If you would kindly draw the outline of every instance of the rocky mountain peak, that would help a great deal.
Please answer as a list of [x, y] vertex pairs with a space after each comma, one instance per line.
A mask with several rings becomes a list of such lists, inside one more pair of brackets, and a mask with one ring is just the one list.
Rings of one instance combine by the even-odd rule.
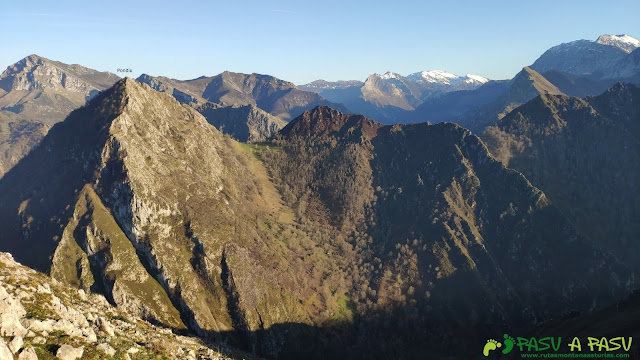
[[375, 122], [361, 115], [348, 114], [344, 114], [327, 106], [322, 105], [310, 110], [306, 111], [283, 128], [280, 133], [287, 137], [326, 137], [359, 129], [366, 135], [370, 137], [374, 136], [379, 128], [384, 125]]
[[37, 145], [53, 124], [63, 120], [73, 110], [86, 104], [86, 101], [94, 97], [101, 91], [109, 88], [120, 78], [112, 73], [101, 72], [78, 65], [70, 65], [55, 61], [36, 55], [30, 55], [8, 67], [0, 76], [0, 177]]
[[167, 92], [172, 89], [164, 83], [170, 79], [163, 77], [156, 77], [146, 74], [141, 74], [137, 79], [138, 82], [147, 84], [148, 85], [155, 90], [162, 92]]
[[517, 107], [542, 94], [551, 94], [562, 95], [563, 93], [543, 76], [531, 67], [525, 67], [509, 82], [506, 90], [492, 102], [477, 109], [464, 118], [462, 118], [460, 123], [465, 127], [475, 132], [480, 132], [488, 126], [494, 125], [497, 121]]
[[390, 106], [394, 106], [406, 110], [412, 110], [421, 102], [418, 98], [420, 93], [419, 89], [413, 83], [409, 82], [403, 77], [396, 74], [387, 73], [386, 75], [373, 74], [368, 77], [361, 89], [362, 99], [371, 103], [379, 107]]
[[605, 94], [609, 94], [624, 93], [628, 94], [633, 93], [637, 93], [640, 89], [640, 85], [636, 84], [632, 84], [628, 83], [618, 82], [606, 91]]
[[102, 89], [107, 85], [110, 85], [119, 78], [117, 75], [106, 72], [100, 72], [77, 65], [69, 65], [47, 59], [37, 55], [30, 55], [14, 64], [8, 67], [0, 76], [0, 88], [8, 92], [12, 90], [18, 90], [31, 91], [40, 89], [43, 90], [64, 90], [89, 95], [93, 92]]
[[46, 61], [48, 61], [48, 59], [42, 57], [36, 54], [31, 54], [18, 62], [18, 64], [21, 64], [25, 66], [32, 66], [36, 65], [41, 64]]

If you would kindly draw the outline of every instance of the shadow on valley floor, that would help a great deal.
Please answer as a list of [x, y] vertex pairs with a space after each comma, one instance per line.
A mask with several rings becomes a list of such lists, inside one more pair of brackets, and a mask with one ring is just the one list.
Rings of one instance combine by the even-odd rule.
[[[504, 356], [500, 349], [486, 358], [483, 354], [483, 348], [489, 338], [504, 342], [505, 333], [516, 339], [534, 337], [538, 339], [546, 337], [562, 338], [559, 353], [570, 353], [568, 345], [575, 336], [581, 339], [583, 348], [581, 353], [589, 355], [588, 337], [609, 339], [619, 337], [640, 339], [640, 289], [621, 302], [594, 312], [568, 314], [562, 317], [544, 322], [534, 327], [522, 328], [507, 328], [481, 332], [477, 327], [446, 329], [431, 327], [421, 321], [420, 316], [408, 317], [407, 309], [397, 308], [383, 314], [377, 314], [367, 318], [360, 317], [352, 323], [336, 323], [322, 327], [318, 327], [297, 323], [284, 323], [256, 331], [211, 332], [205, 335], [211, 340], [213, 350], [226, 352], [230, 356], [239, 356], [224, 349], [236, 348], [258, 357], [270, 359], [496, 359], [520, 359], [522, 354], [516, 345], [510, 354]], [[640, 358], [640, 346], [632, 342], [629, 352], [621, 351], [616, 352], [603, 349], [599, 353], [628, 354], [632, 360]], [[540, 351], [539, 355], [554, 352]]]

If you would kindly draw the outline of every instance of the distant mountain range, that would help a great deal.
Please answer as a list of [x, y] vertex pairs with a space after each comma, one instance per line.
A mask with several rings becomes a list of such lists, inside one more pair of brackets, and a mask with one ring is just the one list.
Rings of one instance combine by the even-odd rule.
[[433, 70], [414, 73], [405, 77], [391, 72], [370, 75], [365, 82], [353, 81], [328, 82], [320, 80], [300, 86], [301, 89], [316, 92], [331, 101], [343, 104], [352, 111], [366, 115], [386, 123], [394, 123], [408, 111], [412, 111], [427, 99], [437, 94], [460, 90], [467, 90], [474, 89], [489, 81], [484, 77], [476, 75], [459, 76], [442, 70]]
[[[556, 46], [547, 51], [531, 66], [527, 67], [508, 82], [490, 82], [474, 90], [444, 93], [427, 100], [414, 111], [405, 113], [398, 120], [402, 122], [413, 122], [428, 121], [435, 122], [448, 121], [455, 122], [480, 134], [487, 126], [495, 124], [500, 118], [519, 105], [525, 103], [540, 94], [562, 94], [581, 97], [601, 94], [617, 82], [635, 83], [640, 85], [640, 49], [632, 48], [636, 42], [629, 35], [621, 36], [602, 35], [597, 42], [582, 40]], [[624, 39], [623, 43], [614, 39]]]
[[14, 165], [39, 142], [53, 124], [62, 120], [74, 109], [85, 104], [86, 100], [113, 85], [120, 78], [111, 73], [92, 70], [79, 65], [69, 65], [43, 58], [36, 55], [31, 55], [8, 67], [0, 76], [0, 177]]
[[144, 74], [139, 77], [138, 81], [150, 85], [153, 89], [171, 94], [179, 101], [193, 107], [206, 116], [208, 120], [218, 128], [242, 141], [261, 141], [271, 136], [285, 125], [287, 121], [307, 110], [321, 104], [332, 106], [347, 111], [344, 106], [330, 102], [314, 92], [302, 91], [293, 84], [268, 75], [232, 73], [227, 71], [213, 77], [201, 77], [197, 79], [184, 81], [171, 79], [164, 77], [154, 77]]
[[331, 105], [335, 107], [341, 107], [337, 104], [332, 104], [317, 94], [300, 90], [293, 84], [268, 75], [234, 73], [226, 71], [218, 75], [211, 77], [201, 77], [197, 79], [184, 81], [170, 79], [162, 77], [154, 77], [144, 74], [139, 77], [138, 81], [149, 84], [153, 88], [159, 91], [170, 93], [181, 102], [189, 104], [200, 105], [209, 102], [217, 104], [223, 107], [228, 106], [237, 106], [254, 105], [265, 111], [286, 121], [300, 114], [304, 111], [320, 104]]
[[[480, 132], [487, 126], [493, 124], [510, 109], [531, 99], [540, 91], [523, 92], [521, 87], [512, 85], [520, 74], [510, 81], [492, 81], [477, 75], [460, 76], [440, 70], [418, 72], [404, 76], [390, 72], [370, 75], [366, 81], [347, 81], [329, 82], [320, 80], [300, 86], [266, 75], [224, 72], [216, 76], [184, 81], [146, 75], [139, 76], [138, 81], [146, 83], [156, 90], [169, 93], [181, 102], [190, 105], [205, 115], [212, 124], [241, 141], [262, 141], [270, 137], [289, 120], [307, 110], [321, 104], [346, 112], [360, 113], [384, 123], [399, 123], [452, 121]], [[69, 65], [32, 55], [9, 67], [0, 77], [0, 176], [9, 169], [37, 143], [53, 124], [63, 119], [69, 112], [114, 83], [119, 77], [110, 73], [103, 73], [77, 65]], [[602, 35], [595, 41], [581, 40], [555, 46], [543, 54], [529, 69], [538, 73], [538, 83], [549, 82], [545, 86], [547, 93], [561, 93], [574, 96], [598, 95], [617, 82], [640, 83], [640, 40], [628, 35]]]
[[[354, 80], [333, 82], [321, 80], [298, 86], [304, 90], [316, 92], [331, 101], [343, 104], [352, 111], [363, 114], [383, 123], [406, 123], [428, 121], [432, 122], [451, 121], [467, 126], [472, 123], [492, 124], [508, 109], [532, 99], [539, 92], [530, 92], [528, 97], [523, 94], [505, 94], [511, 91], [519, 91], [523, 89], [511, 88], [502, 81], [493, 81], [478, 75], [460, 76], [441, 70], [419, 72], [404, 76], [390, 72], [370, 75], [364, 82]], [[528, 68], [536, 72], [539, 81], [550, 82], [555, 89], [551, 93], [563, 93], [573, 96], [598, 95], [617, 82], [640, 83], [640, 40], [628, 35], [602, 35], [596, 41], [580, 40], [555, 46], [544, 53]], [[504, 94], [501, 105], [491, 103]], [[484, 114], [485, 120], [478, 120], [478, 112]], [[510, 98], [517, 101], [503, 103]], [[471, 130], [482, 130], [483, 125], [476, 129]]]

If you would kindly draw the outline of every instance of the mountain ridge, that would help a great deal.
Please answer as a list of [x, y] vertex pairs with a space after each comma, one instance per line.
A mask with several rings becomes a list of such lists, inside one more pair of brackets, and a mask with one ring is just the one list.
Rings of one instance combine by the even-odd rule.
[[570, 42], [561, 44], [553, 47], [543, 53], [530, 67], [536, 71], [542, 73], [551, 70], [559, 70], [576, 75], [589, 74], [600, 76], [616, 62], [622, 60], [627, 54], [627, 52], [615, 46], [607, 45], [588, 40], [577, 40]]
[[425, 101], [433, 96], [454, 91], [475, 89], [489, 81], [486, 77], [475, 75], [460, 76], [441, 70], [433, 70], [414, 73], [404, 76], [390, 72], [369, 75], [364, 82], [353, 81], [325, 82], [317, 81], [300, 86], [304, 89], [315, 92], [334, 102], [342, 103], [351, 110], [383, 123], [396, 123], [405, 117], [407, 112], [411, 112]]
[[[227, 70], [215, 76], [209, 77], [202, 77], [192, 80], [177, 80], [160, 77], [154, 77], [144, 74], [139, 77], [138, 81], [152, 84], [154, 89], [165, 92], [169, 91], [185, 93], [194, 99], [186, 102], [194, 102], [196, 106], [206, 102], [212, 102], [223, 107], [235, 105], [237, 106], [254, 105], [269, 113], [286, 121], [302, 112], [298, 108], [312, 107], [326, 100], [314, 93], [301, 91], [293, 83], [276, 78], [272, 76], [254, 73], [250, 74], [234, 73]], [[175, 95], [177, 99], [182, 102], [180, 95]]]
[[283, 127], [291, 116], [296, 116], [304, 111], [320, 104], [330, 105], [346, 110], [343, 106], [331, 103], [315, 93], [300, 90], [292, 83], [267, 75], [234, 73], [227, 71], [212, 77], [202, 77], [191, 80], [176, 80], [163, 77], [154, 77], [144, 74], [139, 77], [137, 81], [148, 84], [155, 90], [168, 93], [181, 102], [189, 105], [205, 116], [211, 124], [231, 135], [237, 140], [255, 142], [264, 141], [272, 136]]
[[[639, 208], [636, 165], [640, 156], [638, 145], [639, 126], [635, 120], [639, 112], [640, 86], [619, 83], [600, 95], [583, 99], [561, 95], [543, 94], [516, 109], [482, 134], [493, 153], [505, 164], [522, 172], [535, 184], [546, 190], [549, 196], [583, 232], [589, 234], [593, 240], [600, 244], [606, 244], [616, 256], [637, 272], [638, 264], [629, 253], [640, 227], [632, 214]], [[594, 162], [600, 165], [593, 167]]]
[[557, 87], [544, 78], [541, 74], [529, 67], [525, 67], [510, 81], [508, 82], [506, 90], [492, 102], [473, 109], [456, 119], [456, 122], [474, 132], [482, 132], [485, 128], [494, 124], [511, 111], [518, 106], [541, 94], [563, 94]]

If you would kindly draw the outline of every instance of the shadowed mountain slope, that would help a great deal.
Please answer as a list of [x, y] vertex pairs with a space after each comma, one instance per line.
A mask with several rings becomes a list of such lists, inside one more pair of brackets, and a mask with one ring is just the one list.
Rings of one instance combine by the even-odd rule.
[[207, 120], [211, 124], [221, 131], [222, 133], [229, 134], [239, 141], [252, 143], [266, 140], [283, 128], [287, 123], [283, 120], [270, 114], [259, 108], [253, 105], [235, 106], [220, 107], [210, 103], [206, 103], [196, 108]]
[[482, 106], [493, 102], [509, 88], [509, 81], [504, 80], [502, 81], [490, 81], [476, 89], [472, 90], [464, 90], [446, 93], [428, 98], [412, 112], [406, 113], [404, 119], [406, 123], [411, 123], [428, 121], [432, 123], [437, 123], [447, 121], [455, 121], [470, 111]]
[[640, 89], [638, 85], [617, 84], [602, 95], [583, 99], [558, 95], [542, 95], [523, 105], [486, 130], [483, 136], [492, 152], [505, 164], [523, 173], [535, 185], [541, 188], [580, 230], [601, 246], [608, 248], [637, 272], [640, 265], [637, 259], [638, 244], [636, 240], [640, 237], [640, 194], [638, 186], [640, 182], [640, 122]]
[[[391, 357], [394, 349], [403, 348], [410, 353], [438, 349], [444, 354], [454, 348], [463, 351], [485, 331], [502, 326], [521, 327], [576, 309], [604, 305], [612, 301], [611, 289], [622, 297], [627, 283], [613, 279], [628, 272], [572, 226], [552, 203], [520, 173], [506, 168], [492, 157], [482, 142], [468, 131], [454, 124], [424, 124], [383, 126], [362, 118], [319, 107], [290, 122], [274, 142], [281, 150], [264, 150], [261, 154], [276, 180], [285, 200], [295, 211], [300, 221], [325, 229], [334, 237], [346, 237], [351, 245], [357, 268], [351, 298], [359, 311], [378, 319], [375, 324], [360, 325], [370, 336], [368, 344], [379, 343]], [[423, 341], [382, 338], [376, 327], [389, 322], [408, 326], [388, 325], [387, 333], [403, 334], [408, 327], [415, 330]]]

